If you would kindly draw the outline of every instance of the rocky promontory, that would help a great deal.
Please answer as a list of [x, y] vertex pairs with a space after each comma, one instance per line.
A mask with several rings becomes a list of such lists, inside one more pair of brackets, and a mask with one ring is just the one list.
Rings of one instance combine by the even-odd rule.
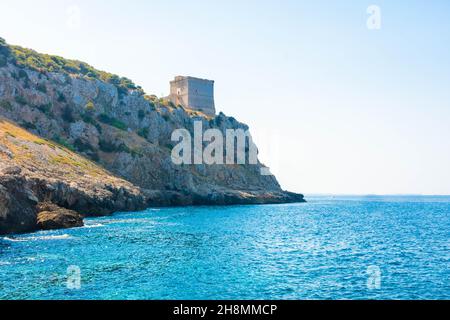
[[81, 226], [83, 216], [104, 215], [119, 211], [134, 211], [153, 206], [254, 204], [294, 202], [304, 202], [302, 195], [286, 192], [281, 189], [275, 177], [261, 174], [262, 164], [228, 165], [176, 165], [171, 160], [172, 132], [180, 127], [193, 133], [195, 121], [201, 121], [204, 130], [214, 128], [224, 132], [228, 129], [249, 129], [246, 125], [222, 113], [213, 117], [178, 106], [152, 95], [147, 95], [130, 80], [97, 70], [82, 62], [41, 54], [31, 50], [9, 45], [0, 38], [0, 234]]

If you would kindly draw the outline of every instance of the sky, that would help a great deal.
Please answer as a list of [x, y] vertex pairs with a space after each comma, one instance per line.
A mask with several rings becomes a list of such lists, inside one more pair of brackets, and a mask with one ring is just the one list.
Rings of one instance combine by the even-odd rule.
[[[99, 69], [125, 76], [142, 86], [148, 94], [168, 95], [170, 80], [177, 75], [188, 75], [215, 80], [216, 109], [249, 125], [259, 148], [261, 160], [270, 167], [284, 189], [310, 194], [450, 194], [450, 0], [417, 1], [348, 0], [288, 1], [225, 1], [73, 0], [0, 0], [0, 35], [9, 43], [31, 48], [43, 53], [55, 54], [84, 61]], [[367, 9], [373, 4], [380, 10], [375, 13]]]

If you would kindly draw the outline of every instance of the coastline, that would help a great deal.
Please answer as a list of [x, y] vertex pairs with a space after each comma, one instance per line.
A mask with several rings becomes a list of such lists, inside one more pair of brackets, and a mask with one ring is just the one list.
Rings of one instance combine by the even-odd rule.
[[48, 230], [63, 229], [83, 226], [84, 217], [105, 216], [111, 215], [117, 212], [129, 212], [155, 208], [197, 206], [261, 205], [268, 204], [297, 203], [306, 202], [303, 195], [285, 191], [279, 192], [226, 191], [203, 194], [191, 194], [172, 191], [154, 191], [142, 189], [131, 185], [121, 185], [122, 181], [118, 180], [119, 185], [104, 185], [102, 190], [98, 190], [100, 185], [96, 185], [97, 190], [93, 192], [81, 184], [77, 185], [53, 179], [30, 177], [28, 170], [15, 166], [0, 167], [0, 194], [1, 210], [4, 217], [0, 222], [0, 234], [3, 235], [32, 232], [40, 230]]
[[[9, 45], [0, 37], [0, 53], [3, 63], [0, 70], [0, 234], [18, 233], [83, 226], [83, 217], [109, 215], [115, 212], [140, 210], [151, 207], [202, 205], [268, 204], [277, 203], [304, 202], [304, 195], [283, 191], [274, 175], [264, 174], [269, 169], [257, 159], [257, 149], [253, 142], [247, 125], [223, 113], [207, 112], [175, 104], [172, 100], [147, 94], [129, 79], [98, 70], [83, 62], [41, 54], [30, 49]], [[203, 135], [214, 133], [226, 138], [229, 132], [242, 133], [242, 139], [231, 139], [230, 155], [221, 148], [205, 153], [210, 145]], [[187, 139], [181, 142], [173, 137], [178, 135], [193, 137], [194, 149], [202, 149], [201, 160], [193, 153], [194, 162], [178, 162], [191, 154], [191, 140]], [[173, 156], [180, 147], [186, 147], [179, 158]]]

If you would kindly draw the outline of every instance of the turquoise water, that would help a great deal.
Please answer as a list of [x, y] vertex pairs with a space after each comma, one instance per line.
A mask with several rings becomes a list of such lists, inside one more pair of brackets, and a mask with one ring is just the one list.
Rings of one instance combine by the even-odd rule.
[[[109, 217], [87, 219], [85, 228], [45, 232], [0, 238], [0, 299], [7, 299], [426, 299], [450, 299], [450, 197], [310, 197], [307, 204], [251, 206], [150, 209], [143, 212], [119, 214]], [[80, 289], [69, 288], [67, 269], [70, 265], [80, 269]], [[69, 273], [69, 284], [73, 283], [73, 274]]]

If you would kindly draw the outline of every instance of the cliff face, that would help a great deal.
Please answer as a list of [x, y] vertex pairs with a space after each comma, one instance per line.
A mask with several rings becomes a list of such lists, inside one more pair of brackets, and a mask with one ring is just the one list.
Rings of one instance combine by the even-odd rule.
[[[40, 208], [42, 203], [47, 202], [51, 203], [62, 208], [68, 208], [84, 215], [101, 215], [123, 210], [139, 210], [146, 207], [146, 197], [139, 188], [128, 182], [115, 176], [96, 164], [57, 144], [34, 135], [12, 123], [0, 117], [0, 233], [33, 231], [39, 228], [39, 213], [44, 212], [56, 212], [60, 214], [71, 215], [66, 211]], [[79, 222], [74, 220], [76, 226]]]
[[[227, 129], [248, 129], [246, 125], [222, 114], [211, 117], [175, 106], [154, 97], [145, 96], [142, 90], [127, 79], [99, 71], [83, 63], [50, 56], [40, 55], [33, 51], [7, 45], [0, 39], [0, 166], [1, 171], [16, 166], [21, 170], [12, 175], [17, 179], [24, 179], [30, 194], [19, 195], [9, 191], [16, 196], [34, 198], [34, 202], [50, 201], [60, 206], [84, 214], [105, 214], [122, 210], [135, 210], [146, 206], [167, 205], [271, 203], [302, 201], [302, 196], [282, 191], [274, 176], [260, 175], [262, 164], [246, 165], [175, 165], [171, 159], [171, 150], [174, 144], [171, 140], [171, 134], [176, 129], [182, 128], [193, 132], [194, 121], [201, 121], [204, 129], [217, 128], [223, 132]], [[5, 187], [0, 179], [0, 200], [12, 187]], [[0, 206], [0, 234], [9, 228], [2, 225], [2, 213], [7, 211]], [[12, 179], [11, 173], [2, 175]]]

